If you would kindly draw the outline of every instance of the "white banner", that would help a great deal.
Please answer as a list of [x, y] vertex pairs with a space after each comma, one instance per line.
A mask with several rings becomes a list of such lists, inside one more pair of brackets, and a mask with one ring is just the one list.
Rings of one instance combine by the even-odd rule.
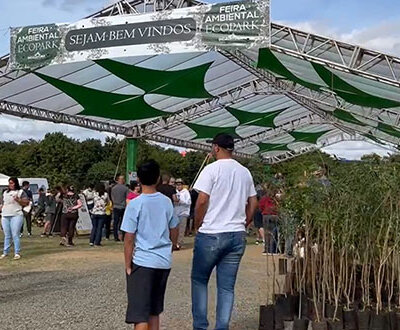
[[206, 51], [230, 48], [253, 48], [268, 47], [270, 39], [270, 17], [269, 0], [255, 0], [216, 4], [211, 4], [138, 15], [125, 15], [85, 19], [72, 24], [52, 24], [15, 28], [11, 30], [10, 66], [14, 69], [33, 69], [41, 66], [106, 58], [115, 58], [119, 57]]
[[83, 235], [90, 234], [92, 229], [92, 224], [91, 217], [88, 210], [86, 200], [83, 194], [79, 194], [80, 199], [82, 203], [82, 207], [79, 210], [79, 217], [76, 226], [76, 228], [78, 235]]

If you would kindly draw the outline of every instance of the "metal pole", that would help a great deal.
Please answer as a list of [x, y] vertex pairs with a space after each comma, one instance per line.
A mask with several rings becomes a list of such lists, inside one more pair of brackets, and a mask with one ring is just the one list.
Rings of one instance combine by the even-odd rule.
[[138, 144], [138, 140], [134, 138], [126, 138], [126, 152], [127, 156], [126, 169], [126, 182], [129, 184], [131, 180], [135, 180], [136, 178], [136, 168], [137, 156]]

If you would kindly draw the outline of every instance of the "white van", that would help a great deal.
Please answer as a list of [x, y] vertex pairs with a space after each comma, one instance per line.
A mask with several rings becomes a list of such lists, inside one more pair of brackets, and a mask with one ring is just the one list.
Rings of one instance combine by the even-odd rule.
[[[38, 200], [39, 196], [39, 188], [43, 188], [45, 192], [49, 187], [48, 182], [46, 178], [18, 178], [19, 182], [22, 187], [22, 181], [28, 181], [30, 184], [30, 189], [32, 192], [34, 205], [37, 205]], [[9, 176], [4, 175], [0, 173], [0, 195], [4, 189], [7, 189], [8, 185]]]

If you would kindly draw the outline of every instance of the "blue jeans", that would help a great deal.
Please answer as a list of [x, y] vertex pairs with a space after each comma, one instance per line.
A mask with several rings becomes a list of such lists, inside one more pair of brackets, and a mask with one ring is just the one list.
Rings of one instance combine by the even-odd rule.
[[114, 208], [113, 211], [113, 223], [114, 239], [117, 240], [119, 239], [120, 226], [121, 226], [125, 210], [126, 209], [122, 209]]
[[234, 302], [234, 288], [239, 267], [240, 262], [245, 250], [246, 244], [246, 232], [226, 232], [228, 233], [210, 234], [206, 234], [198, 233], [195, 240], [193, 261], [191, 278], [192, 292], [192, 302], [193, 328], [196, 330], [207, 330], [209, 323], [207, 318], [208, 302], [208, 284], [210, 276], [214, 268], [217, 267], [217, 300], [216, 323], [215, 329], [221, 330], [228, 329]]
[[91, 217], [92, 223], [92, 229], [90, 239], [90, 243], [92, 243], [96, 245], [100, 245], [102, 236], [102, 230], [104, 223], [106, 219], [106, 215], [93, 215], [92, 213]]
[[279, 235], [278, 226], [278, 220], [279, 220], [278, 216], [274, 215], [263, 215], [264, 239], [265, 242], [264, 253], [277, 253], [278, 247], [278, 239]]
[[3, 254], [8, 255], [10, 250], [11, 244], [11, 239], [13, 240], [14, 246], [15, 254], [20, 254], [20, 232], [23, 222], [23, 215], [18, 215], [16, 216], [2, 216], [2, 226], [4, 233], [5, 238], [4, 239], [4, 245]]

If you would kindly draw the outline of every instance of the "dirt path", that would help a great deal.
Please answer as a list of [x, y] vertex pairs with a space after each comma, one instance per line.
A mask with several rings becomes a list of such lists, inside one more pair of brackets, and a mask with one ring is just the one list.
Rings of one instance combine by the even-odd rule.
[[[126, 304], [125, 285], [122, 257], [122, 245], [106, 241], [104, 248], [88, 248], [86, 239], [79, 239], [76, 248], [67, 250], [58, 247], [56, 239], [43, 240], [39, 239], [24, 239], [25, 252], [20, 262], [6, 261], [0, 262], [0, 301], [1, 329], [130, 329], [124, 322]], [[257, 329], [259, 304], [265, 303], [266, 272], [266, 259], [261, 254], [261, 246], [249, 245], [241, 265], [236, 288], [236, 302], [232, 317], [231, 330]], [[192, 250], [188, 248], [175, 254], [166, 296], [166, 308], [162, 319], [163, 329], [191, 329], [190, 276]], [[215, 275], [210, 282], [209, 308], [210, 324], [214, 326], [215, 314]]]

